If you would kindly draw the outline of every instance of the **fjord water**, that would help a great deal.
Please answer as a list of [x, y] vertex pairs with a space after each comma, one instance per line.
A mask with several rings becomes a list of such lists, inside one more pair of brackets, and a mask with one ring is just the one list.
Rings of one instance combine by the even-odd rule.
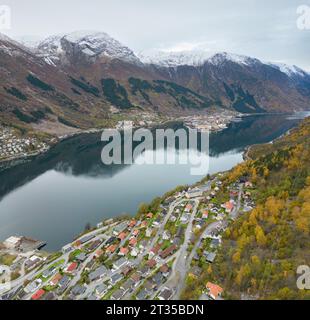
[[[203, 176], [193, 176], [190, 172], [190, 164], [139, 165], [135, 163], [131, 165], [103, 165], [101, 161], [102, 142], [100, 140], [100, 134], [85, 134], [68, 139], [55, 146], [47, 153], [36, 158], [30, 162], [23, 164], [0, 173], [0, 241], [11, 235], [22, 235], [32, 237], [47, 242], [47, 250], [59, 250], [61, 246], [69, 242], [84, 229], [86, 223], [95, 224], [104, 219], [120, 215], [124, 213], [134, 214], [141, 202], [147, 202], [173, 188], [178, 185], [189, 184], [199, 181]], [[220, 132], [214, 133], [210, 136], [209, 173], [213, 173], [226, 170], [241, 162], [244, 148], [250, 145], [268, 142], [280, 136], [296, 125], [304, 115], [290, 117], [282, 115], [245, 116], [241, 121], [231, 123], [228, 128]], [[187, 150], [179, 150], [175, 152], [181, 153]], [[163, 150], [157, 150], [153, 152], [163, 152]]]

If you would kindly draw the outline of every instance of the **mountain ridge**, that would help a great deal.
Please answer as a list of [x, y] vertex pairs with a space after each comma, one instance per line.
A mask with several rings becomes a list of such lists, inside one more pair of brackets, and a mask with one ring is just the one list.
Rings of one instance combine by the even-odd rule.
[[[295, 66], [290, 67], [282, 64], [266, 63], [258, 59], [229, 53], [216, 53], [207, 58], [202, 53], [192, 56], [173, 54], [174, 59], [163, 64], [145, 63], [148, 60], [103, 32], [94, 32], [84, 31], [49, 37], [42, 41], [35, 47], [27, 47], [5, 36], [0, 36], [0, 92], [1, 100], [0, 113], [4, 123], [43, 129], [47, 126], [66, 127], [70, 124], [74, 127], [85, 128], [101, 126], [107, 123], [113, 116], [112, 109], [121, 113], [141, 110], [158, 114], [171, 115], [204, 112], [210, 108], [224, 108], [244, 113], [279, 112], [291, 112], [310, 109], [310, 75], [305, 71]], [[38, 119], [32, 115], [42, 114]]]

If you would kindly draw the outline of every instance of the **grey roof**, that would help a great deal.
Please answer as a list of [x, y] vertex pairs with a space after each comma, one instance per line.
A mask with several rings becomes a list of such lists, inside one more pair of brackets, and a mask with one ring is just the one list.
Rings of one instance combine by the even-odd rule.
[[80, 239], [80, 241], [82, 244], [87, 242], [96, 236], [94, 235], [86, 235], [86, 236]]
[[164, 300], [168, 300], [172, 297], [173, 291], [170, 289], [169, 288], [165, 288], [164, 291], [163, 289], [159, 295], [159, 297], [160, 297]]
[[103, 283], [101, 284], [100, 285], [96, 287], [96, 290], [98, 293], [100, 295], [104, 293], [108, 290], [108, 286]]
[[128, 279], [125, 283], [121, 285], [121, 288], [125, 290], [127, 290], [131, 289], [134, 285], [134, 281], [132, 279]]
[[212, 263], [215, 259], [216, 257], [216, 253], [212, 252], [208, 254], [206, 258], [207, 261]]
[[75, 286], [71, 289], [71, 293], [76, 296], [83, 294], [86, 290], [86, 287], [81, 285], [77, 285]]
[[115, 300], [119, 300], [124, 296], [125, 292], [122, 290], [120, 289], [116, 291], [112, 294], [111, 299]]
[[113, 265], [117, 267], [118, 268], [122, 266], [123, 265], [128, 262], [128, 260], [124, 258], [120, 258], [120, 259], [114, 262]]
[[85, 260], [87, 257], [85, 253], [83, 252], [79, 254], [74, 258], [80, 261], [85, 261]]
[[108, 271], [106, 267], [105, 266], [101, 266], [99, 267], [94, 271], [89, 274], [89, 280], [92, 281], [96, 280], [97, 279], [106, 274], [107, 274], [107, 270]]
[[70, 277], [66, 275], [65, 275], [61, 278], [63, 279], [60, 279], [59, 283], [58, 283], [60, 287], [66, 286], [69, 282], [70, 281]]
[[114, 284], [121, 280], [123, 278], [122, 275], [118, 274], [116, 274], [112, 276], [110, 280], [112, 284]]
[[136, 296], [137, 299], [140, 300], [146, 300], [147, 296], [148, 296], [148, 292], [144, 289], [142, 289]]

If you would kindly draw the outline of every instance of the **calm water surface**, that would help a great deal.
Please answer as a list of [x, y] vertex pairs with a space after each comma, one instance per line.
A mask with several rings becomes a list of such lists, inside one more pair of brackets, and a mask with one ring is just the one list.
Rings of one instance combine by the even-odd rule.
[[[123, 213], [134, 214], [141, 202], [147, 202], [173, 188], [178, 185], [195, 183], [203, 176], [191, 176], [190, 171], [190, 165], [140, 165], [136, 164], [124, 166], [119, 165], [105, 166], [101, 163], [100, 157], [102, 146], [99, 134], [89, 134], [68, 139], [53, 148], [46, 154], [40, 156], [30, 162], [0, 173], [0, 240], [15, 234], [33, 237], [47, 242], [46, 250], [58, 250], [63, 245], [71, 241], [74, 236], [81, 232], [88, 222], [94, 225], [105, 218], [117, 216]], [[302, 116], [291, 117], [275, 115], [245, 117], [242, 121], [232, 123], [224, 131], [212, 134], [210, 140], [210, 163], [209, 174], [229, 169], [238, 163], [242, 161], [242, 153], [245, 147], [254, 144], [268, 142], [278, 137], [297, 124]], [[176, 152], [186, 152], [184, 149]], [[164, 152], [160, 150], [155, 152]]]

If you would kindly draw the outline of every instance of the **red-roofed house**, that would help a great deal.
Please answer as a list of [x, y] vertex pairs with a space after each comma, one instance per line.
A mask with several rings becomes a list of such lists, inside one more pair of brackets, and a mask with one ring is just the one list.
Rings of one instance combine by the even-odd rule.
[[136, 220], [131, 220], [128, 226], [129, 228], [133, 228], [136, 224]]
[[131, 246], [135, 246], [137, 243], [137, 239], [133, 237], [133, 239], [132, 237], [129, 241], [129, 245]]
[[95, 258], [99, 258], [103, 253], [103, 250], [102, 249], [98, 249], [95, 253], [94, 256]]
[[69, 273], [73, 273], [77, 268], [78, 267], [78, 263], [77, 262], [73, 262], [64, 270]]
[[120, 250], [118, 254], [118, 255], [123, 256], [127, 255], [129, 251], [129, 249], [125, 247], [121, 247], [123, 248], [120, 248]]
[[38, 290], [35, 294], [32, 295], [31, 299], [34, 300], [38, 300], [42, 298], [42, 297], [45, 293], [46, 292], [42, 289]]
[[157, 263], [156, 263], [155, 259], [150, 259], [152, 260], [148, 260], [146, 264], [147, 264], [149, 268], [154, 268], [155, 267]]
[[111, 245], [106, 249], [106, 253], [110, 254], [111, 252], [111, 254], [115, 252], [117, 248], [117, 245]]
[[50, 284], [52, 286], [56, 286], [61, 279], [62, 279], [62, 275], [59, 273], [57, 274], [51, 279]]
[[118, 236], [118, 239], [123, 240], [126, 238], [127, 234], [125, 232], [121, 232]]
[[191, 204], [187, 204], [185, 208], [185, 212], [190, 212], [192, 210], [193, 206]]
[[153, 213], [149, 212], [146, 216], [148, 219], [152, 219], [153, 217]]
[[232, 212], [234, 208], [234, 204], [230, 201], [229, 201], [227, 202], [226, 202], [224, 206], [227, 213], [231, 213]]
[[151, 258], [156, 255], [157, 255], [161, 247], [160, 244], [158, 244], [150, 250], [149, 257]]
[[209, 215], [209, 211], [208, 210], [204, 210], [202, 214], [202, 218], [207, 219]]
[[213, 299], [215, 300], [216, 299], [220, 297], [221, 297], [221, 295], [223, 291], [223, 289], [219, 286], [210, 282], [209, 281], [206, 285], [206, 287], [208, 291], [209, 296]]

